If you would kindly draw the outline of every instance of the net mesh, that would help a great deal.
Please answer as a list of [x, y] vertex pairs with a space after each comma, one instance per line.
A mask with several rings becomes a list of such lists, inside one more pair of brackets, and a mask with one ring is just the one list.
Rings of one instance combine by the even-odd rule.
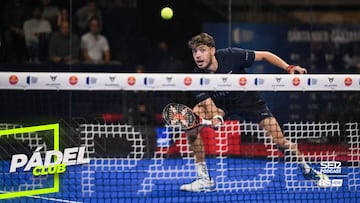
[[[0, 129], [16, 128], [46, 121], [55, 121], [60, 123], [60, 150], [75, 146], [85, 146], [85, 156], [90, 158], [90, 164], [68, 166], [66, 172], [60, 175], [60, 189], [57, 193], [14, 198], [5, 201], [12, 202], [157, 202], [271, 202], [275, 201], [314, 202], [357, 202], [360, 196], [359, 190], [360, 182], [360, 126], [356, 115], [359, 107], [355, 107], [344, 116], [337, 120], [323, 115], [334, 114], [322, 108], [329, 103], [336, 108], [346, 99], [347, 92], [332, 92], [336, 97], [331, 97], [327, 100], [313, 100], [301, 111], [292, 111], [294, 103], [280, 109], [269, 100], [268, 104], [274, 115], [279, 118], [280, 126], [285, 138], [298, 147], [309, 166], [318, 171], [328, 172], [332, 187], [320, 187], [313, 181], [304, 178], [297, 156], [288, 149], [284, 150], [275, 144], [274, 138], [270, 136], [256, 123], [240, 119], [225, 119], [224, 125], [217, 129], [207, 126], [202, 128], [200, 134], [205, 147], [207, 169], [216, 184], [211, 192], [185, 192], [180, 190], [181, 186], [197, 179], [197, 167], [193, 152], [184, 130], [177, 126], [165, 126], [161, 119], [162, 107], [171, 102], [177, 102], [192, 106], [196, 103], [192, 94], [182, 91], [112, 92], [100, 91], [83, 92], [69, 91], [49, 92], [40, 90], [34, 94], [30, 91], [5, 91], [9, 104], [2, 103], [7, 107], [15, 109], [24, 108], [30, 110], [12, 112], [5, 110], [1, 117], [3, 123], [13, 122], [17, 124], [1, 124]], [[0, 137], [10, 146], [13, 152], [1, 145], [1, 175], [0, 184], [1, 190], [9, 192], [43, 187], [52, 183], [51, 175], [34, 178], [32, 173], [25, 175], [19, 172], [9, 176], [9, 166], [10, 154], [27, 152], [30, 156], [40, 146], [46, 146], [43, 151], [53, 150], [52, 139], [47, 138], [48, 131], [42, 134], [33, 132]], [[278, 93], [270, 91], [271, 99], [282, 98], [286, 95], [290, 98], [319, 98], [326, 98], [329, 92]], [[52, 106], [51, 102], [59, 103], [59, 98], [66, 103], [66, 107]], [[26, 98], [27, 103], [14, 98]], [[39, 102], [43, 109], [37, 113]], [[358, 92], [352, 92], [351, 96], [358, 96]], [[311, 114], [311, 116], [299, 116], [303, 114]]]

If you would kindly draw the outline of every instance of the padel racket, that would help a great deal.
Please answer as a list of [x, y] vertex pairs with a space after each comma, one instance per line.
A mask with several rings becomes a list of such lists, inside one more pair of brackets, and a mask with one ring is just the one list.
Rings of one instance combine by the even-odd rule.
[[201, 118], [192, 111], [192, 109], [185, 105], [176, 103], [168, 103], [164, 108], [162, 114], [163, 119], [165, 123], [166, 124], [170, 126], [179, 126], [183, 129], [188, 130], [196, 127], [202, 125], [212, 125], [212, 123], [210, 120], [206, 120]]

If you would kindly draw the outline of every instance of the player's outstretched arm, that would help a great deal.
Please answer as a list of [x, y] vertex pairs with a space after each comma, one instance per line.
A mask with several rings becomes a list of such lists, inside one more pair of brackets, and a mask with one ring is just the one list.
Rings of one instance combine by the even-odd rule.
[[212, 121], [212, 125], [215, 127], [222, 125], [224, 123], [223, 116], [225, 115], [224, 111], [216, 106], [214, 102], [211, 98], [209, 98], [200, 102], [193, 108], [193, 112], [203, 119], [210, 120]]
[[283, 69], [289, 73], [292, 74], [297, 73], [304, 74], [308, 73], [306, 69], [296, 65], [290, 65], [278, 56], [268, 51], [255, 51], [255, 61], [262, 61], [264, 60], [268, 62], [273, 65]]

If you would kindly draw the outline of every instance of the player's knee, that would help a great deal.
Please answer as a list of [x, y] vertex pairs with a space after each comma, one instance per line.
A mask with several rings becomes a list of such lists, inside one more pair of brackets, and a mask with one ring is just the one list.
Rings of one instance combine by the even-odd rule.
[[274, 142], [281, 148], [282, 148], [286, 149], [290, 147], [286, 144], [286, 140], [282, 137], [280, 138], [274, 138]]
[[195, 142], [195, 141], [197, 138], [197, 136], [195, 135], [188, 135], [187, 138], [190, 144], [194, 142]]

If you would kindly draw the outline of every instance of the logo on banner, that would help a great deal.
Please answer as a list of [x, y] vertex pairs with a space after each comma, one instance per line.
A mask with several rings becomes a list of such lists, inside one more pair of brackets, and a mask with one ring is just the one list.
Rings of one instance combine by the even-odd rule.
[[[338, 176], [338, 177], [343, 176], [342, 171], [342, 166], [341, 162], [337, 161], [322, 161], [320, 164], [320, 172], [324, 174], [326, 174], [333, 177]], [[331, 179], [331, 186], [334, 187], [341, 187], [343, 184], [343, 179]]]
[[298, 86], [300, 83], [300, 78], [298, 77], [294, 77], [292, 81], [292, 82], [294, 86]]
[[133, 76], [129, 76], [127, 82], [129, 83], [127, 84], [131, 86], [134, 85], [136, 82], [136, 78]]
[[109, 76], [109, 79], [112, 84], [115, 80], [117, 78], [115, 77], [117, 76]]
[[192, 84], [192, 78], [188, 76], [184, 78], [184, 83], [187, 87], [188, 86]]
[[320, 163], [321, 169], [320, 167], [320, 172], [326, 174], [341, 174], [342, 171], [341, 166], [342, 166], [341, 162], [337, 161], [323, 161]]
[[18, 82], [18, 77], [15, 75], [11, 75], [9, 78], [9, 83], [12, 85], [16, 85]]
[[38, 77], [31, 76], [27, 76], [26, 78], [26, 82], [28, 85], [35, 84], [38, 82]]
[[281, 77], [276, 77], [278, 78], [275, 78], [277, 83], [280, 83], [282, 79]]
[[308, 86], [316, 85], [318, 80], [315, 78], [308, 78], [307, 82]]
[[60, 86], [61, 84], [57, 82], [56, 81], [58, 76], [56, 75], [50, 75], [49, 78], [50, 76], [50, 81], [52, 81], [45, 84], [47, 86]]
[[53, 76], [54, 75], [50, 75], [50, 78], [52, 82], [55, 82], [57, 78], [57, 75]]
[[247, 78], [245, 77], [240, 77], [239, 82], [240, 86], [245, 86], [247, 83]]
[[108, 78], [110, 82], [111, 83], [108, 82], [104, 84], [106, 87], [117, 87], [121, 86], [117, 83], [115, 83], [116, 81], [116, 76], [111, 75], [111, 76], [108, 77]]
[[283, 87], [286, 85], [282, 83], [281, 84], [282, 78], [281, 77], [277, 77], [275, 78], [276, 84], [273, 84], [272, 87]]
[[76, 76], [70, 76], [69, 79], [69, 84], [72, 85], [76, 85], [78, 82], [78, 77]]
[[264, 83], [264, 79], [262, 78], [255, 78], [254, 83], [256, 86], [261, 85], [265, 84]]
[[352, 78], [350, 77], [346, 77], [344, 81], [344, 84], [347, 86], [351, 86], [352, 84]]
[[175, 86], [177, 85], [173, 83], [173, 77], [171, 76], [167, 76], [166, 79], [167, 83], [161, 85], [164, 87]]
[[325, 87], [332, 88], [339, 86], [335, 83], [334, 82], [335, 78], [333, 77], [328, 77], [328, 84], [325, 84]]
[[232, 85], [228, 83], [228, 77], [223, 77], [221, 78], [222, 82], [223, 83], [217, 85], [220, 87], [225, 87], [230, 86]]
[[86, 76], [86, 83], [87, 85], [96, 84], [97, 82], [97, 78], [96, 77], [92, 77], [88, 76], [87, 78]]
[[208, 85], [210, 83], [210, 79], [208, 78], [200, 78], [200, 85]]
[[29, 159], [28, 154], [17, 154], [13, 155], [11, 160], [9, 173], [15, 173], [19, 169], [25, 171], [30, 171], [32, 168], [33, 175], [36, 176], [52, 174], [59, 173], [63, 173], [66, 171], [66, 167], [71, 165], [75, 165], [86, 164], [90, 163], [90, 159], [85, 158], [85, 147], [79, 147], [65, 148], [63, 152], [57, 150], [45, 151], [45, 157], [43, 158], [40, 151], [43, 147], [38, 147]]
[[145, 77], [144, 80], [144, 85], [153, 85], [155, 81], [155, 78], [147, 77]]

